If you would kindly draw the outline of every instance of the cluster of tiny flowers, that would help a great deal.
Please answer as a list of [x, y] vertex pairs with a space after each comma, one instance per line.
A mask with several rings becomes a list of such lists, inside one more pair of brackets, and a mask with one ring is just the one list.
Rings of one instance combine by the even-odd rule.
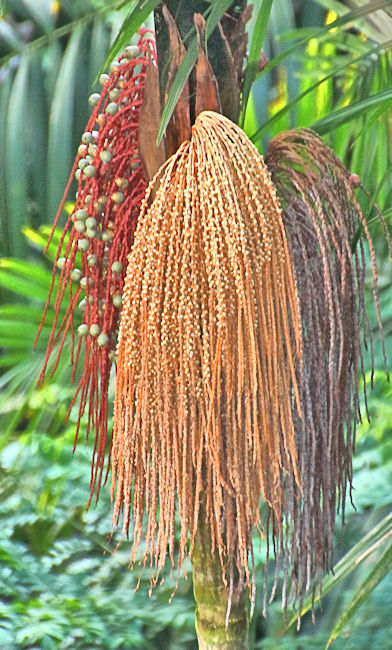
[[[59, 285], [54, 306], [55, 318], [40, 379], [43, 380], [52, 352], [56, 353], [52, 375], [60, 360], [61, 352], [69, 332], [72, 336], [73, 382], [77, 371], [78, 361], [84, 347], [84, 367], [70, 409], [79, 395], [80, 399], [76, 438], [79, 430], [81, 418], [86, 410], [88, 415], [87, 436], [91, 428], [95, 429], [96, 438], [93, 461], [92, 490], [97, 486], [97, 497], [102, 476], [107, 440], [108, 400], [108, 387], [112, 363], [116, 361], [115, 354], [127, 257], [133, 242], [134, 233], [141, 203], [145, 194], [146, 182], [138, 151], [138, 134], [139, 114], [144, 94], [146, 70], [150, 57], [155, 62], [155, 42], [151, 33], [142, 29], [138, 44], [127, 47], [121, 56], [111, 64], [111, 72], [100, 76], [101, 92], [92, 94], [89, 99], [93, 110], [80, 144], [71, 175], [52, 230], [52, 238], [74, 177], [78, 182], [75, 205], [64, 228], [57, 251], [51, 291], [52, 295], [56, 274], [60, 272]], [[68, 287], [69, 301], [64, 317], [60, 319], [60, 309]], [[74, 315], [79, 310], [83, 323], [76, 328]], [[50, 302], [50, 294], [43, 317], [43, 324]]]
[[161, 169], [155, 184], [151, 184], [140, 212], [138, 227], [128, 263], [119, 339], [112, 456], [112, 483], [115, 525], [123, 512], [124, 535], [133, 522], [133, 548], [130, 562], [135, 561], [143, 532], [143, 520], [147, 519], [143, 560], [154, 565], [159, 573], [168, 558], [174, 565], [175, 533], [175, 513], [178, 508], [181, 524], [177, 558], [180, 567], [190, 538], [190, 553], [199, 519], [201, 494], [205, 494], [205, 516], [210, 526], [212, 548], [218, 551], [223, 566], [227, 558], [235, 562], [240, 576], [249, 584], [248, 553], [252, 549], [251, 529], [260, 522], [258, 506], [260, 494], [268, 501], [278, 527], [282, 516], [282, 470], [296, 476], [296, 447], [291, 413], [292, 393], [297, 397], [294, 366], [300, 354], [301, 334], [295, 285], [278, 200], [263, 159], [240, 128], [217, 113], [203, 112], [196, 118], [191, 141], [185, 142]]

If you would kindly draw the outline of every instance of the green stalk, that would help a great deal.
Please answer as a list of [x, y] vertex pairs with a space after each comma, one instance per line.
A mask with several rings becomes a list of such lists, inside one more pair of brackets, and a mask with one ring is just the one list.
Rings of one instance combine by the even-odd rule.
[[[212, 554], [211, 549], [211, 537], [209, 524], [205, 520], [202, 509], [199, 518], [199, 524], [195, 538], [193, 552], [191, 557], [194, 595], [196, 603], [196, 629], [199, 646], [199, 650], [248, 650], [248, 639], [249, 617], [247, 603], [247, 590], [243, 591], [237, 600], [230, 598], [230, 588], [224, 584], [222, 577], [222, 569], [219, 557], [216, 553]], [[227, 628], [226, 622], [228, 607], [230, 599], [231, 603]]]

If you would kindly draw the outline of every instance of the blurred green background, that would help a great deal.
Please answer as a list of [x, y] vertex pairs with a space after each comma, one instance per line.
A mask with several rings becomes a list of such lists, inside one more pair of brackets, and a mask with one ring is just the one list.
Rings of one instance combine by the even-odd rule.
[[[87, 512], [92, 444], [81, 440], [72, 454], [76, 411], [65, 426], [64, 421], [72, 391], [69, 366], [60, 366], [52, 381], [35, 390], [51, 317], [35, 352], [31, 351], [51, 277], [51, 262], [41, 254], [89, 114], [88, 95], [95, 90], [94, 79], [129, 8], [129, 3], [92, 0], [12, 0], [1, 3], [0, 40], [0, 355], [0, 467], [0, 648], [25, 648], [143, 648], [196, 649], [191, 573], [179, 582], [177, 593], [170, 603], [176, 576], [157, 586], [149, 598], [149, 572], [143, 573], [138, 591], [139, 570], [128, 571], [129, 543], [124, 539], [114, 554], [120, 536], [116, 532], [111, 540], [111, 505], [108, 485], [101, 493], [100, 501]], [[379, 264], [379, 285], [387, 351], [392, 359], [392, 266], [374, 205], [378, 203], [390, 227], [392, 212], [392, 2], [372, 2], [378, 11], [366, 14], [366, 2], [273, 0], [265, 51], [270, 60], [269, 69], [254, 83], [244, 127], [263, 153], [275, 133], [296, 126], [315, 126], [347, 166], [360, 176], [370, 195], [359, 196], [375, 242]], [[325, 648], [329, 638], [340, 630], [333, 648], [392, 649], [392, 621], [390, 614], [392, 588], [392, 390], [383, 370], [375, 316], [369, 307], [375, 332], [376, 370], [373, 392], [368, 396], [370, 416], [359, 428], [354, 466], [354, 507], [349, 506], [344, 531], [338, 518], [335, 561], [342, 560], [334, 576], [325, 579], [328, 590], [312, 624], [310, 612], [304, 616], [300, 631], [285, 625], [278, 596], [268, 610], [267, 620], [262, 615], [265, 545], [255, 542], [258, 584], [256, 609], [251, 625], [251, 647], [288, 650]], [[262, 2], [256, 0], [254, 15], [249, 27], [251, 33]], [[371, 280], [369, 276], [369, 300], [371, 304]]]

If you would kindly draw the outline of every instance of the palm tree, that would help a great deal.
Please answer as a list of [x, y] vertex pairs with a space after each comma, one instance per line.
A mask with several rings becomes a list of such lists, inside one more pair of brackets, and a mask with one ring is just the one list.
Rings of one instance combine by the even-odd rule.
[[[364, 299], [365, 258], [361, 246], [352, 255], [353, 246], [364, 233], [371, 251], [375, 304], [378, 311], [377, 270], [372, 240], [356, 194], [359, 178], [349, 173], [315, 133], [304, 129], [284, 133], [270, 141], [266, 165], [236, 123], [239, 119], [246, 4], [224, 7], [207, 17], [207, 34], [212, 33], [206, 58], [203, 18], [196, 18], [196, 38], [184, 49], [182, 44], [202, 3], [189, 3], [183, 13], [182, 4], [168, 2], [168, 10], [156, 10], [157, 52], [161, 96], [168, 98], [161, 125], [166, 127], [165, 150], [154, 145], [160, 118], [149, 98], [158, 92], [151, 49], [141, 35], [136, 63], [143, 67], [136, 91], [127, 86], [127, 55], [115, 65], [91, 118], [93, 126], [101, 114], [97, 136], [89, 126], [75, 164], [81, 170], [77, 200], [60, 243], [55, 264], [61, 271], [56, 308], [59, 312], [66, 287], [70, 286], [72, 299], [58, 330], [54, 322], [47, 358], [73, 324], [74, 309], [84, 293], [84, 314], [76, 350], [75, 365], [84, 339], [86, 358], [81, 384], [81, 415], [86, 405], [97, 437], [92, 488], [99, 492], [106, 444], [107, 386], [121, 307], [114, 432], [112, 446], [115, 522], [124, 510], [124, 531], [134, 519], [134, 560], [141, 537], [144, 506], [148, 513], [144, 565], [151, 558], [158, 571], [164, 570], [167, 554], [174, 565], [174, 519], [177, 499], [182, 523], [178, 567], [189, 549], [192, 560], [200, 647], [247, 647], [247, 587], [253, 599], [248, 555], [252, 556], [251, 528], [261, 524], [258, 506], [260, 494], [267, 502], [276, 558], [284, 568], [283, 595], [286, 604], [289, 570], [292, 578], [291, 591], [302, 607], [305, 591], [316, 584], [321, 571], [333, 568], [332, 541], [337, 501], [344, 508], [347, 484], [352, 478], [351, 455], [359, 404], [356, 377], [362, 365], [360, 329], [369, 335]], [[132, 211], [143, 195], [137, 155], [120, 138], [127, 125], [118, 120], [129, 109], [139, 121], [139, 151], [148, 180], [154, 180], [141, 206], [137, 234], [134, 241]], [[242, 96], [244, 101], [259, 56], [252, 48]], [[186, 65], [190, 69], [197, 59], [195, 75], [187, 84]], [[81, 256], [81, 275], [77, 277], [76, 255]], [[130, 84], [135, 83], [134, 61], [130, 67]], [[128, 247], [131, 251], [126, 273]]]

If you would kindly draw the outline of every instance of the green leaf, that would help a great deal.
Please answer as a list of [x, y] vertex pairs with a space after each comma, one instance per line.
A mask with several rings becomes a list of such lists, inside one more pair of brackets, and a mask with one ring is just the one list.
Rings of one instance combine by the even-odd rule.
[[[23, 233], [29, 243], [34, 247], [41, 251], [45, 249], [50, 235], [53, 229], [49, 226], [41, 225], [38, 231], [28, 227], [23, 227]], [[52, 263], [55, 259], [57, 254], [57, 250], [62, 236], [62, 232], [61, 228], [56, 228], [51, 239], [51, 241], [45, 255]], [[66, 249], [69, 239], [69, 233], [67, 233], [63, 241], [62, 251]]]
[[[99, 16], [103, 16], [113, 10], [119, 9], [126, 4], [129, 0], [106, 0], [106, 6], [93, 9], [90, 4], [87, 14], [67, 23], [45, 35], [41, 36], [26, 44], [23, 44], [23, 50], [25, 54], [36, 51], [48, 46], [55, 41], [74, 32], [79, 27], [86, 26]], [[20, 48], [16, 47], [6, 55], [0, 58], [0, 68], [18, 53]]]
[[25, 9], [27, 13], [26, 18], [31, 17], [36, 24], [40, 26], [42, 30], [46, 32], [50, 32], [52, 28], [53, 21], [48, 4], [46, 2], [42, 2], [42, 0], [23, 0], [23, 4]]
[[[372, 40], [376, 42], [381, 43], [386, 40], [387, 36], [391, 33], [391, 17], [386, 13], [376, 14], [371, 20], [363, 19], [358, 25], [362, 33], [363, 33]], [[348, 7], [342, 3], [336, 0], [314, 0], [318, 4], [328, 10], [334, 11], [337, 15], [344, 15], [349, 11]], [[352, 5], [361, 5], [361, 0], [353, 0]]]
[[55, 214], [63, 193], [72, 163], [73, 156], [72, 145], [73, 121], [73, 111], [75, 88], [76, 71], [80, 63], [80, 52], [84, 32], [81, 26], [77, 26], [70, 39], [59, 70], [50, 112], [49, 123], [47, 168], [48, 172], [47, 180], [48, 194], [48, 214]]
[[5, 368], [12, 367], [21, 363], [25, 360], [26, 356], [25, 352], [17, 351], [19, 352], [12, 352], [0, 355], [0, 368]]
[[2, 45], [6, 45], [11, 48], [16, 52], [19, 52], [23, 47], [23, 42], [18, 33], [8, 22], [4, 21], [0, 21], [0, 41]]
[[[44, 303], [46, 301], [51, 280], [51, 273], [42, 267], [37, 265], [15, 259], [0, 259], [0, 285], [10, 291], [33, 300], [38, 300]], [[58, 285], [58, 280], [56, 279], [54, 290], [55, 292]]]
[[[163, 136], [185, 84], [197, 60], [197, 43], [195, 35], [189, 44], [184, 58], [178, 69], [171, 86], [166, 103], [162, 112], [161, 120], [157, 138], [157, 145], [161, 142]], [[215, 0], [211, 7], [210, 12], [206, 11], [204, 17], [208, 16], [206, 23], [206, 38], [208, 39], [226, 11], [233, 3], [229, 0]]]
[[7, 259], [0, 259], [0, 269], [8, 271], [12, 276], [18, 275], [30, 282], [31, 286], [38, 286], [47, 289], [51, 280], [51, 273], [42, 267], [32, 263], [17, 259], [5, 258]]
[[272, 59], [258, 76], [263, 75], [270, 71], [278, 65], [296, 50], [304, 45], [313, 38], [318, 38], [326, 34], [331, 30], [342, 26], [352, 22], [361, 17], [383, 8], [391, 4], [391, 0], [372, 0], [372, 1], [342, 16], [335, 21], [330, 23], [320, 30], [314, 30], [305, 38], [301, 40]]
[[[94, 80], [95, 78], [98, 66], [101, 66], [110, 43], [109, 40], [109, 35], [105, 26], [102, 20], [95, 20], [92, 30], [88, 57], [89, 79]], [[97, 88], [97, 93], [100, 92], [101, 88]], [[94, 86], [91, 90], [96, 90]]]
[[46, 209], [46, 183], [42, 181], [46, 176], [47, 134], [48, 113], [47, 106], [47, 97], [45, 83], [45, 77], [42, 72], [41, 59], [38, 53], [31, 55], [29, 99], [29, 109], [26, 113], [26, 131], [28, 135], [25, 139], [26, 147], [26, 164], [31, 186], [29, 194], [34, 197], [34, 204], [29, 206], [29, 217], [32, 223], [40, 224]]
[[311, 128], [321, 135], [328, 133], [337, 129], [338, 127], [355, 118], [360, 117], [365, 115], [367, 111], [386, 102], [390, 102], [392, 98], [392, 89], [389, 89], [370, 96], [363, 100], [358, 101], [348, 106], [333, 112], [313, 124]]
[[[37, 334], [37, 325], [28, 321], [24, 322], [0, 319], [0, 346], [12, 350], [33, 349], [34, 340]], [[47, 340], [51, 328], [47, 326], [43, 328], [43, 341]]]
[[139, 0], [135, 5], [125, 20], [109, 52], [96, 77], [95, 82], [99, 78], [100, 74], [106, 70], [109, 65], [120, 51], [126, 46], [142, 24], [154, 10], [159, 3], [159, 0]]
[[7, 229], [7, 191], [8, 187], [6, 179], [5, 166], [2, 162], [5, 161], [6, 151], [6, 140], [7, 128], [6, 117], [8, 108], [9, 96], [11, 85], [11, 75], [10, 70], [2, 69], [3, 80], [0, 86], [0, 161], [2, 161], [0, 164], [0, 225], [3, 235], [0, 240], [1, 251], [2, 255], [10, 255], [11, 251], [6, 237]]
[[[333, 574], [329, 574], [323, 580], [322, 596], [324, 596], [335, 587], [375, 551], [378, 550], [381, 544], [392, 535], [392, 512], [384, 518], [362, 538], [359, 541], [355, 546], [346, 553], [336, 565], [333, 570]], [[308, 596], [303, 605], [301, 612], [301, 616], [312, 609], [312, 596]], [[289, 626], [297, 621], [298, 615], [296, 614], [290, 621]], [[321, 600], [318, 593], [315, 597], [315, 602]]]
[[253, 134], [251, 140], [256, 141], [265, 131], [265, 130], [273, 126], [279, 119], [293, 108], [296, 104], [307, 96], [311, 92], [330, 79], [338, 76], [338, 75], [357, 63], [362, 60], [367, 60], [371, 55], [376, 54], [382, 50], [391, 46], [392, 44], [392, 40], [380, 46], [368, 50], [359, 56], [341, 66], [340, 66], [308, 87], [290, 102], [287, 103], [282, 109], [278, 111], [269, 119]]
[[38, 324], [41, 322], [42, 314], [42, 307], [33, 307], [32, 305], [8, 304], [0, 307], [0, 325], [3, 320], [15, 319], [20, 322], [27, 322], [28, 320], [33, 323]]
[[47, 240], [49, 233], [44, 234], [42, 231], [42, 227], [37, 231], [32, 228], [25, 226], [23, 229], [23, 233], [27, 240], [35, 247], [42, 251], [46, 247]]
[[248, 61], [245, 71], [244, 83], [242, 101], [242, 110], [240, 120], [240, 125], [243, 127], [245, 120], [247, 105], [252, 85], [257, 75], [260, 54], [268, 28], [269, 17], [273, 2], [273, 0], [263, 0], [260, 10], [258, 14], [252, 37]]
[[342, 613], [329, 638], [327, 645], [328, 648], [339, 635], [343, 629], [358, 609], [365, 601], [376, 587], [392, 568], [392, 530], [389, 534], [389, 542], [387, 548], [378, 560], [369, 574], [359, 587], [349, 604]]
[[26, 223], [28, 197], [27, 193], [28, 181], [25, 151], [25, 118], [28, 105], [29, 57], [25, 55], [21, 57], [20, 62], [10, 95], [7, 119], [5, 168], [6, 180], [8, 188], [7, 199], [7, 242], [12, 253], [22, 257], [25, 253], [25, 243], [21, 233], [22, 226]]

